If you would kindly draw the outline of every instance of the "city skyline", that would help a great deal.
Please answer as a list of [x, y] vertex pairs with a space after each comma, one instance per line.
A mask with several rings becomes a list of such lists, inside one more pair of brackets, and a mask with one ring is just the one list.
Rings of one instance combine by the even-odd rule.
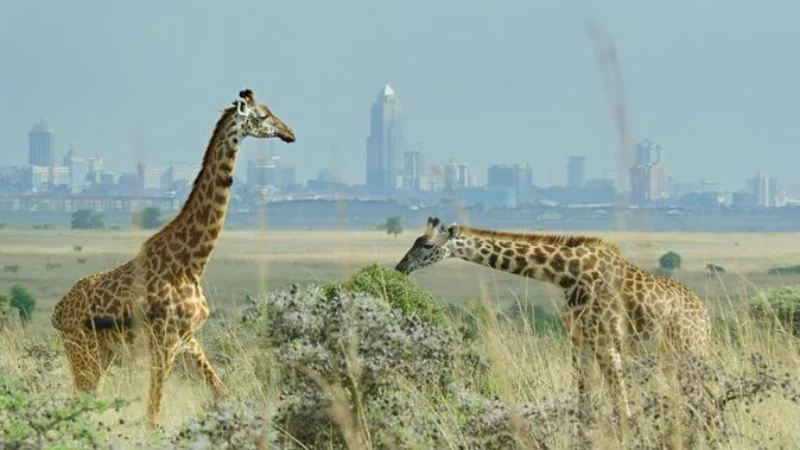
[[[527, 162], [511, 164], [492, 163], [486, 170], [486, 183], [481, 183], [468, 162], [458, 162], [452, 157], [442, 170], [425, 168], [426, 155], [419, 149], [410, 150], [403, 132], [397, 93], [385, 82], [370, 110], [370, 132], [366, 139], [367, 163], [365, 167], [368, 183], [364, 186], [369, 194], [380, 196], [403, 192], [437, 192], [441, 195], [459, 194], [465, 202], [485, 202], [513, 207], [530, 201], [535, 186], [532, 167]], [[106, 190], [114, 195], [172, 195], [185, 196], [200, 168], [199, 164], [185, 163], [158, 165], [138, 163], [135, 172], [114, 173], [104, 170], [104, 156], [78, 155], [71, 146], [58, 165], [54, 148], [55, 133], [42, 118], [29, 130], [28, 165], [16, 174], [0, 161], [0, 183], [8, 188], [10, 180], [22, 180], [23, 192], [64, 194], [63, 187], [67, 187], [70, 194], [102, 195]], [[720, 183], [707, 179], [685, 182], [677, 181], [668, 173], [665, 163], [666, 147], [649, 137], [636, 142], [633, 163], [628, 167], [630, 179], [624, 190], [630, 204], [642, 205], [665, 201], [681, 201], [689, 193], [689, 202], [752, 205], [767, 207], [780, 207], [789, 198], [777, 179], [759, 171], [754, 178], [747, 178], [744, 189], [723, 190]], [[291, 192], [305, 183], [296, 181], [294, 166], [282, 164], [271, 141], [268, 154], [247, 159], [245, 184], [266, 193]], [[572, 154], [566, 161], [567, 184], [561, 186], [582, 191], [584, 202], [586, 189], [609, 192], [615, 181], [609, 178], [586, 178], [586, 156]], [[310, 189], [332, 183], [345, 187], [350, 185], [322, 168], [314, 180], [308, 179]]]
[[[490, 162], [486, 169], [486, 183], [478, 184], [479, 176], [474, 174], [468, 161], [456, 163], [453, 157], [447, 163], [430, 167], [426, 165], [430, 158], [419, 149], [411, 149], [402, 127], [403, 118], [397, 93], [386, 81], [369, 109], [370, 124], [366, 142], [366, 187], [375, 193], [390, 193], [396, 189], [417, 190], [451, 190], [481, 185], [491, 186], [492, 170], [502, 166], [528, 165], [528, 161], [509, 164]], [[714, 180], [712, 176], [693, 181], [677, 179], [667, 172], [663, 161], [665, 146], [648, 138], [644, 138], [635, 143], [633, 164], [628, 167], [629, 182], [625, 189], [634, 204], [667, 197], [667, 182], [689, 185], [700, 182], [722, 191], [722, 184]], [[54, 144], [55, 133], [43, 116], [28, 131], [28, 164], [36, 166], [28, 177], [32, 183], [68, 179], [70, 187], [76, 184], [72, 164], [90, 165], [95, 170], [103, 168], [105, 157], [101, 155], [78, 155], [71, 144], [63, 158], [59, 158]], [[274, 143], [270, 143], [269, 156], [249, 155], [244, 170], [246, 179], [257, 178], [275, 180], [279, 178], [291, 180], [288, 185], [305, 182], [296, 178], [296, 166], [277, 167], [281, 158], [277, 156]], [[145, 186], [154, 186], [157, 179], [169, 176], [177, 169], [185, 174], [176, 179], [183, 182], [193, 177], [199, 167], [199, 163], [182, 161], [177, 163], [170, 161], [165, 164], [152, 164], [138, 163], [133, 170], [105, 171], [115, 179], [136, 172]], [[582, 187], [588, 181], [614, 180], [607, 177], [608, 169], [601, 176], [587, 176], [586, 166], [587, 156], [570, 154], [567, 158], [565, 183], [542, 184], [529, 165], [527, 170], [532, 185], [543, 187], [554, 186]], [[754, 179], [746, 178], [743, 185], [726, 188], [730, 192], [746, 190], [763, 197], [754, 187]], [[773, 196], [787, 191], [783, 186], [779, 192], [776, 178], [769, 178], [775, 184], [769, 188]], [[317, 175], [323, 172], [334, 174], [323, 166], [313, 168]], [[466, 176], [451, 175], [447, 171], [466, 171]], [[776, 200], [761, 198], [760, 204], [774, 204]], [[44, 164], [54, 166], [50, 171], [42, 170]], [[349, 180], [336, 178], [346, 184], [354, 184]], [[187, 172], [186, 167], [193, 167], [194, 172]], [[370, 185], [370, 172], [375, 174]], [[762, 176], [760, 170], [755, 177]], [[7, 162], [0, 160], [0, 166]], [[66, 168], [70, 171], [57, 171]]]
[[[529, 161], [539, 183], [565, 184], [564, 160], [570, 155], [586, 155], [587, 178], [615, 169], [619, 138], [586, 24], [590, 20], [604, 27], [616, 44], [624, 83], [630, 136], [656, 138], [670, 149], [670, 168], [684, 180], [701, 179], [714, 166], [714, 180], [734, 189], [758, 166], [796, 191], [797, 180], [787, 161], [796, 154], [800, 131], [793, 123], [794, 107], [800, 100], [800, 62], [788, 57], [800, 35], [792, 19], [800, 6], [784, 1], [781, 8], [718, 0], [699, 4], [685, 0], [663, 4], [624, 4], [589, 2], [548, 4], [515, 0], [500, 8], [481, 6], [455, 11], [449, 3], [429, 3], [315, 5], [313, 15], [302, 2], [269, 5], [247, 0], [241, 5], [255, 17], [282, 17], [263, 27], [238, 27], [237, 13], [202, 3], [190, 12], [173, 4], [96, 5], [51, 3], [0, 5], [0, 34], [8, 44], [0, 50], [0, 57], [9, 62], [0, 78], [0, 153], [14, 164], [24, 164], [28, 128], [43, 115], [57, 134], [57, 152], [62, 156], [70, 142], [79, 154], [105, 154], [108, 170], [120, 171], [141, 162], [195, 161], [206, 145], [216, 115], [242, 87], [248, 87], [297, 129], [298, 141], [290, 147], [277, 146], [284, 162], [298, 167], [297, 179], [313, 178], [319, 169], [327, 169], [350, 182], [362, 183], [368, 118], [365, 112], [382, 80], [402, 94], [406, 133], [412, 143], [421, 142], [430, 165], [442, 167], [451, 158], [469, 162], [474, 172], [483, 173], [491, 162]], [[243, 42], [264, 41], [279, 42], [265, 59]], [[250, 154], [257, 144], [248, 143], [242, 151]], [[136, 146], [136, 134], [144, 136], [144, 146]]]

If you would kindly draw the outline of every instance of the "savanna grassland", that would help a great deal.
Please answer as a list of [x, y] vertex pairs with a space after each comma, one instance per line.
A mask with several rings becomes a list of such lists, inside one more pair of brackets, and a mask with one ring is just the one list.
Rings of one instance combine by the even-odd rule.
[[[0, 267], [18, 265], [16, 272], [0, 270], [0, 294], [15, 284], [24, 285], [38, 302], [29, 323], [0, 330], [0, 403], [15, 398], [16, 432], [29, 448], [51, 448], [58, 439], [106, 449], [110, 443], [121, 448], [289, 448], [567, 448], [578, 442], [569, 345], [557, 331], [537, 331], [535, 318], [518, 311], [537, 305], [541, 315], [557, 311], [564, 297], [552, 286], [452, 260], [399, 280], [389, 271], [370, 272], [393, 283], [409, 283], [402, 290], [441, 307], [442, 321], [421, 313], [411, 319], [384, 306], [400, 301], [374, 291], [348, 300], [315, 290], [314, 286], [343, 280], [375, 262], [390, 269], [412, 243], [418, 231], [410, 229], [396, 238], [377, 231], [251, 231], [225, 230], [205, 276], [205, 293], [215, 313], [199, 336], [209, 358], [233, 394], [229, 401], [214, 405], [210, 391], [190, 367], [179, 363], [165, 395], [165, 429], [162, 435], [147, 434], [143, 425], [148, 377], [146, 354], [139, 348], [136, 361], [125, 360], [113, 367], [100, 399], [124, 398], [128, 403], [117, 411], [95, 403], [68, 404], [72, 391], [67, 361], [48, 323], [53, 306], [79, 277], [120, 264], [132, 256], [150, 232], [0, 229]], [[753, 295], [773, 288], [800, 284], [800, 274], [768, 275], [768, 268], [800, 264], [800, 234], [618, 233], [596, 233], [618, 244], [630, 259], [648, 270], [657, 267], [659, 256], [671, 250], [681, 255], [682, 268], [673, 274], [695, 290], [717, 318], [714, 355], [706, 362], [682, 361], [684, 406], [699, 447], [746, 448], [791, 448], [800, 440], [800, 410], [794, 389], [800, 366], [795, 339], [781, 327], [757, 323], [741, 308]], [[643, 359], [631, 375], [634, 416], [630, 437], [642, 448], [659, 448], [673, 433], [664, 429], [669, 410], [662, 403], [663, 379], [644, 374], [654, 364]], [[596, 399], [600, 414], [588, 437], [596, 448], [617, 448], [615, 420], [603, 395]], [[77, 415], [86, 431], [71, 429], [54, 411], [83, 411]], [[725, 273], [708, 276], [704, 269], [709, 263], [724, 267]], [[285, 292], [294, 282], [301, 287], [301, 294]], [[351, 307], [360, 312], [355, 319], [343, 313]], [[354, 329], [360, 338], [346, 338]]]
[[[236, 307], [245, 297], [296, 283], [324, 283], [340, 279], [362, 266], [375, 262], [391, 267], [399, 260], [415, 238], [417, 230], [409, 230], [395, 238], [378, 231], [243, 231], [227, 230], [221, 237], [205, 277], [205, 292], [214, 310]], [[712, 307], [736, 301], [744, 294], [783, 285], [800, 284], [800, 275], [767, 275], [768, 268], [800, 264], [800, 234], [624, 233], [595, 233], [616, 242], [631, 260], [647, 269], [658, 267], [658, 258], [667, 251], [675, 251], [682, 256], [682, 268], [676, 275], [707, 300]], [[0, 266], [15, 264], [21, 266], [16, 273], [0, 273], [0, 292], [5, 292], [12, 283], [24, 284], [37, 299], [38, 305], [32, 326], [37, 330], [45, 330], [49, 325], [49, 316], [53, 306], [78, 278], [120, 264], [133, 255], [150, 233], [145, 231], [97, 231], [0, 229]], [[500, 306], [519, 300], [526, 300], [548, 307], [560, 307], [562, 299], [558, 290], [545, 284], [489, 270], [458, 261], [448, 261], [412, 276], [415, 282], [442, 301], [457, 303], [489, 295]], [[711, 280], [704, 275], [704, 267], [709, 263], [723, 266], [727, 271]], [[61, 266], [47, 270], [47, 262]], [[75, 245], [83, 247], [79, 253], [74, 250]]]

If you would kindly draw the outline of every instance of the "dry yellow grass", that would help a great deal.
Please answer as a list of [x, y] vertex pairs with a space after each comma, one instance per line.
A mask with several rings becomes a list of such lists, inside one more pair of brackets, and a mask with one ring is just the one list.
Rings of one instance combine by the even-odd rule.
[[[69, 395], [73, 391], [64, 352], [55, 352], [47, 362], [28, 356], [25, 346], [49, 341], [52, 348], [59, 348], [48, 325], [51, 308], [77, 278], [120, 263], [133, 254], [150, 233], [121, 231], [81, 232], [76, 231], [0, 230], [0, 265], [20, 264], [17, 274], [0, 272], [0, 292], [17, 282], [29, 287], [39, 300], [33, 326], [26, 331], [12, 330], [0, 335], [0, 365], [30, 380], [30, 385], [54, 395]], [[254, 294], [292, 283], [326, 282], [343, 278], [358, 267], [374, 261], [389, 265], [396, 263], [417, 235], [413, 229], [396, 238], [377, 232], [277, 231], [273, 232], [229, 231], [224, 232], [206, 276], [206, 293], [214, 308], [232, 308], [247, 294]], [[679, 277], [695, 288], [712, 309], [735, 305], [753, 291], [800, 282], [800, 277], [778, 277], [764, 274], [772, 266], [796, 264], [800, 258], [800, 240], [796, 234], [597, 233], [619, 244], [629, 258], [647, 269], [656, 266], [658, 257], [669, 249], [682, 255], [684, 268]], [[573, 391], [569, 350], [564, 343], [494, 325], [481, 336], [481, 346], [492, 361], [492, 374], [502, 399], [510, 402], [537, 402], [554, 394], [569, 398]], [[460, 261], [449, 261], [415, 275], [415, 281], [445, 301], [457, 302], [478, 298], [496, 309], [519, 300], [559, 307], [562, 301], [557, 290], [540, 283], [480, 268]], [[740, 448], [752, 448], [755, 442], [769, 442], [769, 448], [788, 448], [800, 440], [798, 408], [780, 399], [769, 399], [747, 411], [742, 408], [731, 415], [744, 435], [736, 441]], [[106, 413], [102, 419], [110, 424], [121, 417], [126, 422], [114, 428], [135, 441], [146, 438], [140, 422], [144, 416], [148, 358], [142, 354], [136, 361], [114, 369], [103, 390], [103, 396], [118, 396], [139, 400], [119, 413]], [[224, 355], [228, 362], [218, 367], [221, 376], [238, 398], [254, 400], [269, 409], [275, 404], [274, 394], [259, 376], [261, 349], [247, 348], [230, 338], [237, 350]], [[724, 367], [735, 369], [746, 367], [748, 352], [759, 351], [773, 361], [783, 361], [795, 372], [800, 366], [794, 339], [781, 334], [766, 339], [749, 332], [750, 324], [744, 323], [744, 347], [738, 350], [721, 341], [716, 344], [714, 360]], [[176, 427], [210, 406], [211, 394], [200, 379], [179, 371], [168, 383], [164, 413], [167, 427]], [[708, 262], [726, 267], [727, 272], [719, 279], [707, 279], [702, 270]], [[61, 263], [62, 268], [46, 271], [46, 261]], [[757, 415], [762, 425], [753, 425], [748, 419]], [[214, 339], [215, 329], [204, 334], [203, 339]], [[72, 245], [83, 245], [83, 252], [75, 253]], [[87, 264], [77, 264], [77, 257], [87, 258]], [[456, 446], [459, 436], [450, 437]], [[419, 399], [422, 408], [426, 399]]]
[[[226, 230], [222, 235], [205, 277], [206, 293], [214, 309], [232, 308], [248, 294], [255, 294], [294, 283], [327, 282], [339, 279], [371, 261], [393, 266], [400, 259], [419, 231], [410, 223], [407, 231], [396, 238], [377, 231], [246, 231]], [[683, 270], [677, 275], [705, 298], [712, 308], [740, 295], [743, 290], [749, 292], [787, 284], [800, 283], [800, 275], [784, 277], [766, 275], [766, 270], [773, 266], [797, 264], [800, 260], [800, 234], [781, 234], [641, 233], [605, 232], [596, 234], [616, 242], [631, 260], [647, 269], [657, 266], [659, 256], [670, 250], [678, 252], [683, 258]], [[134, 255], [140, 245], [151, 233], [142, 231], [97, 231], [0, 229], [0, 265], [17, 264], [21, 266], [17, 273], [0, 273], [0, 293], [16, 282], [26, 285], [37, 298], [39, 304], [34, 322], [34, 329], [46, 328], [51, 308], [79, 277], [120, 264]], [[493, 299], [504, 304], [520, 298], [548, 306], [559, 306], [561, 302], [559, 291], [548, 285], [489, 270], [460, 261], [447, 261], [413, 276], [416, 281], [443, 301], [460, 302], [490, 294]], [[707, 279], [702, 271], [707, 263], [721, 265], [727, 270], [720, 279]], [[46, 270], [47, 261], [62, 264], [58, 269]], [[74, 244], [84, 246], [81, 253], [73, 251]], [[86, 258], [85, 264], [78, 264], [78, 258]]]

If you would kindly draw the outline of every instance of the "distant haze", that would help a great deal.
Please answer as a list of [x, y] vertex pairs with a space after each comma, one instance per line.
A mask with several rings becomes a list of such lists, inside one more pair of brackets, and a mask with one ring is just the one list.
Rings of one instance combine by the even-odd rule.
[[[0, 5], [0, 161], [19, 164], [27, 162], [27, 132], [43, 116], [54, 131], [58, 162], [71, 143], [78, 154], [104, 154], [107, 170], [131, 170], [135, 163], [199, 162], [219, 111], [229, 105], [240, 88], [250, 88], [298, 133], [297, 144], [274, 143], [277, 154], [297, 168], [298, 182], [315, 176], [318, 169], [330, 169], [352, 183], [364, 183], [369, 108], [386, 81], [396, 90], [405, 118], [405, 135], [412, 147], [419, 141], [429, 163], [444, 164], [450, 157], [471, 165], [484, 183], [488, 163], [531, 163], [535, 185], [566, 182], [566, 156], [576, 154], [587, 156], [587, 178], [613, 174], [617, 135], [585, 23], [597, 19], [616, 40], [625, 79], [634, 140], [648, 137], [665, 145], [666, 171], [678, 180], [715, 179], [729, 189], [739, 189], [758, 169], [774, 177], [797, 196], [800, 192], [796, 166], [800, 144], [800, 25], [800, 3], [795, 1], [679, 0], [668, 2], [519, 0], [471, 2], [406, 0], [402, 2], [350, 1], [215, 1], [135, 2], [11, 0]], [[249, 140], [242, 156], [246, 160], [265, 144]]]

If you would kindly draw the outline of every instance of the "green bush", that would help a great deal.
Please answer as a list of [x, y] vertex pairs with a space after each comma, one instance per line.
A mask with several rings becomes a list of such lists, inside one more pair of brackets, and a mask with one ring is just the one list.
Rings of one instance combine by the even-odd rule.
[[132, 219], [132, 223], [135, 227], [143, 229], [151, 230], [159, 228], [164, 222], [160, 208], [151, 206], [143, 209], [143, 210], [134, 212]]
[[762, 321], [776, 321], [785, 327], [794, 334], [800, 335], [800, 286], [783, 286], [762, 292], [752, 297], [749, 301], [749, 310], [755, 319]]
[[330, 299], [340, 290], [348, 292], [358, 292], [367, 293], [383, 299], [394, 309], [398, 309], [406, 315], [416, 313], [424, 322], [432, 324], [443, 324], [446, 319], [443, 306], [429, 293], [421, 289], [407, 276], [390, 268], [386, 268], [378, 264], [371, 264], [361, 269], [343, 282], [329, 284], [322, 286], [323, 294]]
[[659, 265], [662, 269], [671, 270], [680, 269], [681, 265], [681, 256], [677, 253], [673, 251], [669, 251], [660, 257], [659, 261]]
[[92, 210], [84, 209], [73, 212], [71, 220], [71, 229], [100, 229], [104, 228], [103, 214]]
[[91, 415], [111, 410], [119, 410], [127, 403], [123, 400], [106, 401], [82, 395], [65, 399], [53, 398], [52, 393], [40, 393], [32, 391], [22, 382], [16, 379], [2, 378], [0, 382], [0, 448], [56, 448], [63, 449], [106, 448], [111, 442], [109, 434], [110, 428], [92, 420]]
[[386, 234], [392, 234], [396, 238], [398, 234], [402, 233], [403, 230], [402, 219], [400, 216], [393, 216], [386, 219]]
[[10, 300], [10, 306], [17, 309], [20, 317], [24, 322], [28, 322], [31, 319], [36, 306], [36, 300], [23, 285], [16, 284], [11, 287], [9, 296]]

